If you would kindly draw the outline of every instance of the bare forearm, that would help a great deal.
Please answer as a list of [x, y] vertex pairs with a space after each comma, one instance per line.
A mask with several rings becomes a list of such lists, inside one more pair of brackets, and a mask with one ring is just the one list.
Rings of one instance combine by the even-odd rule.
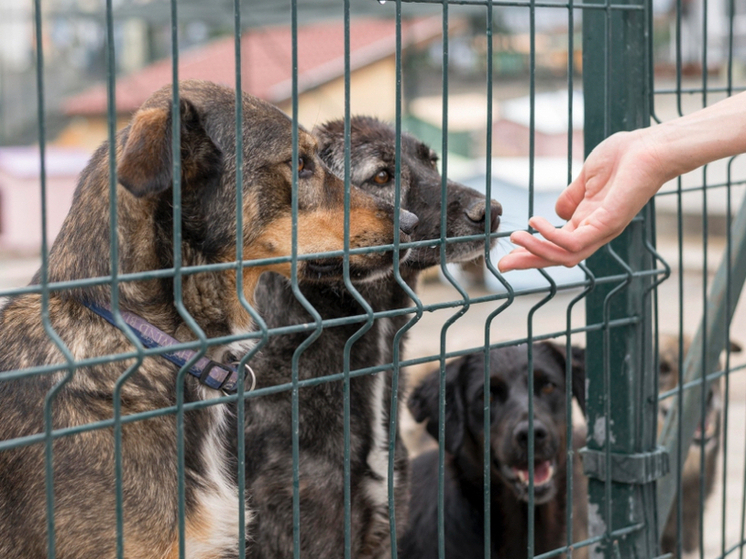
[[657, 149], [657, 155], [666, 181], [713, 161], [746, 152], [746, 91], [719, 102], [706, 108], [647, 130]]

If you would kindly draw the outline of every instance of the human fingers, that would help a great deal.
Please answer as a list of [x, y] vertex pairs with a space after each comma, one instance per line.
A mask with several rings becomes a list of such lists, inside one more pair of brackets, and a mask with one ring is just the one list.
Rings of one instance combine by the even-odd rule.
[[513, 270], [518, 270], [538, 268], [544, 268], [555, 264], [531, 253], [522, 247], [518, 247], [503, 257], [498, 262], [498, 270], [503, 273]]
[[607, 228], [594, 226], [594, 219], [576, 228], [572, 223], [568, 223], [558, 230], [545, 219], [535, 216], [530, 221], [531, 226], [541, 234], [543, 238], [528, 233], [524, 231], [516, 231], [511, 236], [511, 242], [525, 249], [539, 258], [553, 265], [574, 266], [589, 256], [616, 236], [614, 233], [609, 233]]
[[[545, 219], [535, 215], [529, 221], [529, 225], [542, 235], [546, 241], [559, 247], [569, 253], [586, 254], [590, 248], [594, 250], [604, 244], [610, 235], [608, 229], [597, 225], [597, 220], [592, 216], [584, 220], [581, 225], [577, 226], [572, 222], [568, 222], [562, 228], [557, 228]], [[526, 246], [523, 242], [519, 242], [522, 246]], [[534, 239], [538, 237], [531, 235]], [[524, 238], [524, 242], [529, 239]]]
[[583, 172], [566, 188], [560, 194], [555, 205], [555, 210], [558, 216], [565, 220], [570, 220], [577, 207], [584, 198], [586, 194], [585, 173]]
[[[585, 255], [569, 251], [553, 243], [534, 235], [522, 231], [514, 233], [511, 237], [511, 242], [523, 248], [536, 258], [541, 260], [542, 267], [558, 265], [570, 267], [576, 264], [584, 259]], [[532, 262], [532, 259], [525, 258], [521, 258], [517, 261], [522, 264]], [[507, 264], [511, 265], [511, 260], [508, 260]]]

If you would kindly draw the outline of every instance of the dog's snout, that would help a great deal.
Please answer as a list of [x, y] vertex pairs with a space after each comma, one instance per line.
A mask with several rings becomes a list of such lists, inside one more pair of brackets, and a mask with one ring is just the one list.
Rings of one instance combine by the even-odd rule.
[[490, 214], [491, 232], [497, 231], [500, 221], [500, 217], [502, 214], [502, 207], [500, 203], [494, 200], [490, 200]]
[[[487, 206], [486, 201], [481, 200], [471, 204], [464, 212], [467, 218], [472, 222], [483, 227], [487, 212]], [[502, 208], [501, 204], [494, 200], [491, 200], [489, 206], [490, 232], [495, 232], [499, 226], [500, 218], [502, 214]]]
[[[515, 443], [521, 448], [528, 449], [529, 436], [530, 430], [528, 421], [523, 421], [518, 424], [515, 429], [513, 435]], [[548, 431], [541, 421], [534, 421], [534, 436], [535, 444], [541, 444], [546, 441], [549, 435]]]
[[412, 233], [419, 222], [418, 217], [414, 214], [406, 210], [402, 209], [400, 212], [399, 226], [401, 231], [408, 235]]

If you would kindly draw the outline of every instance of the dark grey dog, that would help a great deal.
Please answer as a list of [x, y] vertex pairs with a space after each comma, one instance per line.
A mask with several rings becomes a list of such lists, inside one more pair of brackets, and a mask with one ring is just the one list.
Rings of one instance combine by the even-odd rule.
[[[45, 398], [56, 389], [51, 405], [52, 429], [73, 428], [112, 419], [115, 397], [121, 404], [122, 416], [175, 406], [178, 366], [160, 357], [149, 357], [115, 390], [116, 385], [135, 360], [113, 360], [100, 365], [79, 367], [69, 377], [64, 358], [45, 329], [41, 294], [25, 294], [12, 298], [0, 313], [0, 441], [24, 443], [21, 439], [45, 433]], [[182, 82], [180, 108], [183, 262], [184, 266], [233, 262], [236, 244], [235, 91], [209, 82]], [[119, 273], [129, 273], [173, 267], [172, 137], [171, 88], [156, 92], [135, 114], [130, 125], [117, 134]], [[60, 559], [95, 559], [115, 557], [117, 538], [114, 438], [111, 426], [58, 437], [53, 444], [53, 468], [56, 556]], [[172, 413], [122, 425], [123, 555], [129, 559], [171, 559], [179, 556], [176, 416]], [[263, 101], [244, 94], [243, 245], [247, 259], [290, 255], [292, 124], [285, 114]], [[229, 415], [224, 404], [184, 412], [186, 556], [195, 559], [237, 558], [240, 504], [236, 485], [227, 470], [229, 456], [224, 446]], [[82, 174], [71, 209], [49, 255], [49, 277], [54, 283], [110, 275], [108, 145], [97, 151]], [[47, 495], [45, 489], [45, 445], [39, 443], [0, 451], [0, 556], [4, 559], [38, 559], [47, 555]], [[313, 137], [300, 129], [298, 175], [298, 253], [342, 249], [343, 183], [320, 162]], [[122, 332], [93, 311], [111, 301], [109, 285], [52, 292], [48, 302], [48, 321], [77, 361], [128, 352], [134, 348]], [[235, 268], [183, 276], [182, 305], [209, 337], [249, 332], [253, 321], [238, 297]], [[175, 306], [172, 278], [121, 283], [120, 304], [161, 340], [168, 336], [183, 342], [196, 338]], [[353, 193], [354, 246], [379, 245], [393, 240], [393, 207], [355, 189]], [[226, 355], [242, 347], [223, 345], [208, 347], [204, 366], [183, 381], [185, 403], [221, 396], [219, 384], [203, 385], [216, 368], [227, 372]], [[355, 256], [355, 274], [363, 276], [391, 268], [392, 258], [380, 252]], [[312, 261], [299, 264], [300, 276], [333, 280], [329, 261]], [[250, 301], [264, 266], [244, 268], [244, 295]], [[29, 369], [47, 365], [62, 365], [62, 369], [38, 375]], [[290, 274], [290, 264], [271, 265], [271, 270]], [[413, 217], [403, 213], [403, 222], [413, 224]]]
[[[564, 348], [548, 342], [533, 344], [534, 385], [529, 387], [527, 345], [494, 349], [490, 352], [490, 385], [484, 390], [484, 353], [471, 354], [449, 363], [446, 368], [446, 388], [445, 444], [445, 555], [452, 559], [484, 559], [484, 400], [489, 399], [491, 414], [490, 442], [491, 446], [491, 559], [525, 558], [528, 541], [529, 466], [528, 461], [529, 422], [529, 393], [533, 392], [534, 450], [535, 553], [540, 554], [564, 546], [566, 537], [565, 511], [566, 495], [566, 401], [565, 382], [566, 360]], [[408, 529], [400, 541], [400, 556], [409, 559], [437, 559], [438, 552], [438, 450], [424, 452], [412, 462], [412, 494]], [[438, 440], [439, 394], [440, 373], [436, 370], [415, 389], [409, 400], [409, 407], [417, 421], [425, 421], [427, 431]], [[584, 358], [581, 349], [575, 349], [572, 358], [572, 393], [584, 408]], [[576, 490], [583, 481], [579, 461], [575, 460]], [[583, 512], [575, 509], [575, 518], [583, 519]], [[582, 532], [582, 524], [577, 524], [576, 539]]]
[[[300, 389], [300, 533], [302, 557], [319, 559], [344, 557], [343, 414], [343, 384], [338, 380]], [[247, 490], [255, 513], [255, 528], [248, 548], [251, 558], [290, 557], [293, 547], [292, 517], [291, 398], [289, 391], [270, 396], [247, 400], [246, 453]], [[390, 551], [387, 499], [391, 375], [389, 371], [352, 378], [350, 387], [351, 409], [351, 534], [352, 556], [358, 558], [386, 557]], [[402, 136], [401, 181], [401, 206], [420, 218], [411, 240], [436, 239], [440, 236], [440, 212], [448, 211], [448, 237], [480, 234], [485, 232], [485, 212], [489, 208], [491, 232], [497, 229], [501, 207], [495, 202], [488, 204], [482, 194], [449, 180], [447, 208], [440, 205], [441, 177], [436, 168], [437, 158], [433, 151], [411, 136]], [[356, 117], [351, 122], [352, 182], [382, 200], [393, 201], [395, 133], [390, 126], [372, 118]], [[300, 355], [299, 378], [308, 379], [343, 372], [343, 349], [348, 339], [362, 326], [361, 322], [324, 329], [322, 335]], [[288, 282], [278, 275], [266, 275], [260, 283], [255, 300], [269, 328], [311, 322], [311, 317], [291, 292]], [[352, 346], [350, 368], [354, 370], [391, 363], [394, 334], [410, 319], [408, 315], [376, 319], [371, 329]], [[252, 364], [263, 387], [291, 381], [291, 356], [310, 334], [273, 337]], [[325, 320], [364, 315], [364, 310], [341, 283], [328, 286], [301, 284], [303, 294]], [[390, 274], [356, 287], [375, 312], [410, 307], [411, 299]], [[342, 174], [344, 149], [343, 122], [335, 121], [315, 130], [322, 158], [337, 174]], [[394, 498], [399, 523], [407, 519], [408, 484], [407, 455], [397, 431], [395, 445]], [[413, 289], [421, 270], [439, 263], [438, 247], [415, 247], [401, 265], [401, 275]], [[484, 253], [484, 240], [448, 245], [448, 261], [466, 261]]]

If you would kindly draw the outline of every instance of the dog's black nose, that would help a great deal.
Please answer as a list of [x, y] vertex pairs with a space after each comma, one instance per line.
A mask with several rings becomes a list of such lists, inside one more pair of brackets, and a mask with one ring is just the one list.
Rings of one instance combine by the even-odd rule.
[[[464, 212], [468, 219], [474, 223], [483, 227], [485, 219], [487, 207], [486, 202], [480, 200], [470, 205]], [[490, 200], [490, 231], [495, 232], [499, 226], [500, 218], [502, 214], [502, 208], [501, 204], [494, 200]]]
[[[517, 445], [522, 448], [528, 448], [529, 432], [529, 425], [528, 421], [523, 421], [517, 425], [514, 431], [514, 440]], [[547, 438], [549, 433], [545, 426], [539, 421], [534, 421], [534, 436], [535, 444], [542, 444]]]
[[418, 217], [414, 214], [406, 210], [402, 209], [400, 211], [399, 227], [402, 232], [408, 235], [412, 233], [419, 222]]

